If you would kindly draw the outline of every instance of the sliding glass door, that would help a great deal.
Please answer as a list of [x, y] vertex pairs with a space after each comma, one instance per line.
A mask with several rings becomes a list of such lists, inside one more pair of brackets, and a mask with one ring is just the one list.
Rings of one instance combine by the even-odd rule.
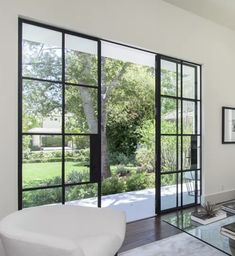
[[159, 70], [158, 83], [158, 91], [161, 96], [158, 101], [158, 120], [157, 120], [159, 132], [157, 147], [158, 148], [157, 161], [157, 174], [159, 186], [158, 193], [160, 199], [158, 203], [158, 212], [167, 211], [200, 203], [200, 188], [201, 166], [201, 117], [200, 66], [198, 65], [162, 56], [157, 56]]
[[19, 69], [19, 208], [56, 203], [85, 204], [88, 197], [92, 198], [94, 207], [98, 205], [98, 189], [100, 182], [100, 128], [98, 120], [100, 119], [100, 83], [98, 70], [100, 65], [98, 56], [99, 46], [98, 40], [55, 28], [27, 21], [20, 20]]
[[201, 183], [201, 69], [199, 65], [128, 46], [23, 19], [19, 19], [19, 169], [19, 209], [26, 207], [49, 204], [69, 204], [96, 207], [113, 207], [125, 210], [129, 221], [151, 216], [161, 212], [182, 208], [200, 203]]

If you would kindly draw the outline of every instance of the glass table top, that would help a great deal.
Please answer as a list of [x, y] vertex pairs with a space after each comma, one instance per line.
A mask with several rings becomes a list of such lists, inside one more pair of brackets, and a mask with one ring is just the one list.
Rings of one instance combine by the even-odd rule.
[[228, 255], [235, 256], [235, 241], [231, 240], [228, 238], [220, 234], [220, 228], [225, 225], [235, 222], [235, 215], [229, 216], [222, 220], [206, 225], [202, 225], [195, 222], [191, 220], [191, 212], [180, 212], [175, 215], [163, 216], [161, 219], [166, 222], [175, 227], [204, 242], [214, 247]]

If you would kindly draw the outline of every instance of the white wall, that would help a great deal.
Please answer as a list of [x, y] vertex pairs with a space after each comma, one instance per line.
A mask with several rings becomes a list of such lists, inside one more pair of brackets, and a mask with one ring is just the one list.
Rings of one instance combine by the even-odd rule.
[[0, 0], [0, 123], [0, 218], [17, 209], [17, 32], [17, 19], [18, 15], [81, 32], [138, 46], [155, 51], [203, 64], [203, 74], [204, 146], [204, 156], [203, 160], [204, 182], [205, 186], [204, 193], [208, 195], [220, 192], [222, 188], [227, 191], [233, 190], [235, 186], [234, 180], [235, 158], [235, 145], [221, 145], [221, 105], [235, 106], [235, 78], [234, 74], [235, 66], [235, 32], [193, 15], [159, 0], [21, 0]]

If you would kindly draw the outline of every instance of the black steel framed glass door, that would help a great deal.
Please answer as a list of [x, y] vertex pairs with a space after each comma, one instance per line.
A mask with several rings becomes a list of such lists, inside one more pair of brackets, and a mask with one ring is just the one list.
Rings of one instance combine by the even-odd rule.
[[[110, 78], [121, 78], [113, 75], [117, 70], [116, 62], [112, 60], [113, 50], [101, 57], [101, 39], [23, 19], [19, 19], [19, 130], [18, 181], [19, 209], [32, 206], [57, 203], [78, 205], [88, 198], [91, 206], [101, 206], [101, 176], [102, 171], [101, 162], [101, 95], [101, 91], [105, 86], [101, 88], [102, 72], [107, 71], [107, 67], [102, 69], [102, 57], [106, 57], [110, 63]], [[145, 106], [150, 106], [151, 119], [143, 118], [144, 122], [138, 130], [138, 139], [148, 133], [151, 145], [145, 140], [140, 141], [135, 140], [132, 154], [127, 163], [129, 169], [119, 167], [118, 179], [122, 176], [122, 183], [121, 192], [127, 192], [127, 187], [133, 189], [132, 178], [127, 186], [127, 180], [130, 176], [130, 167], [135, 178], [144, 174], [138, 171], [145, 169], [144, 175], [155, 192], [156, 213], [182, 208], [200, 203], [201, 187], [201, 66], [196, 64], [131, 47], [119, 44], [129, 52], [121, 60], [124, 67], [130, 67], [123, 80], [128, 94], [128, 83], [136, 82], [136, 88], [142, 84], [141, 90], [131, 90], [141, 93], [143, 97], [136, 101], [136, 106], [142, 101], [139, 110], [142, 116], [143, 107], [146, 103], [145, 92], [150, 92], [151, 102]], [[147, 163], [141, 164], [141, 168], [132, 164], [132, 160], [136, 163], [146, 158], [143, 152], [151, 152]], [[150, 65], [142, 65], [145, 58], [149, 52], [153, 60]], [[132, 63], [129, 58], [139, 57], [128, 48], [136, 49], [141, 56]], [[134, 117], [138, 116], [133, 104], [129, 104], [134, 110]], [[154, 120], [154, 100], [156, 109], [156, 120]], [[140, 76], [138, 80], [133, 71], [139, 72]], [[120, 92], [117, 96], [122, 99], [121, 107], [124, 98]], [[139, 153], [139, 160], [132, 158]], [[112, 159], [116, 164], [120, 159]], [[121, 54], [118, 53], [119, 66]], [[145, 73], [142, 79], [143, 69]], [[144, 183], [142, 188], [146, 188]]]
[[71, 204], [76, 200], [81, 200], [89, 197], [96, 198], [95, 204], [100, 206], [100, 148], [100, 42], [96, 39], [61, 29], [25, 20], [19, 19], [19, 26], [19, 209], [26, 207], [54, 203]]
[[158, 76], [157, 79], [157, 90], [159, 96], [157, 102], [157, 143], [156, 147], [157, 155], [156, 163], [157, 167], [157, 193], [159, 200], [157, 200], [157, 212], [162, 212], [180, 208], [186, 207], [200, 203], [201, 187], [201, 92], [200, 88], [201, 78], [201, 66], [195, 64], [159, 55], [157, 57]]

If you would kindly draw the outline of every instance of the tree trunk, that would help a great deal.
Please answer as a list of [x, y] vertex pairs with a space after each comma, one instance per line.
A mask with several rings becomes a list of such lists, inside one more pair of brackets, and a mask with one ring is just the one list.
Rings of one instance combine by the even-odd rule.
[[[96, 117], [95, 116], [94, 108], [93, 105], [93, 101], [91, 93], [89, 92], [89, 88], [81, 87], [79, 87], [80, 95], [81, 95], [82, 103], [86, 119], [89, 128], [89, 132], [92, 133], [97, 133], [97, 125], [98, 121]], [[95, 101], [97, 100], [96, 98]]]

